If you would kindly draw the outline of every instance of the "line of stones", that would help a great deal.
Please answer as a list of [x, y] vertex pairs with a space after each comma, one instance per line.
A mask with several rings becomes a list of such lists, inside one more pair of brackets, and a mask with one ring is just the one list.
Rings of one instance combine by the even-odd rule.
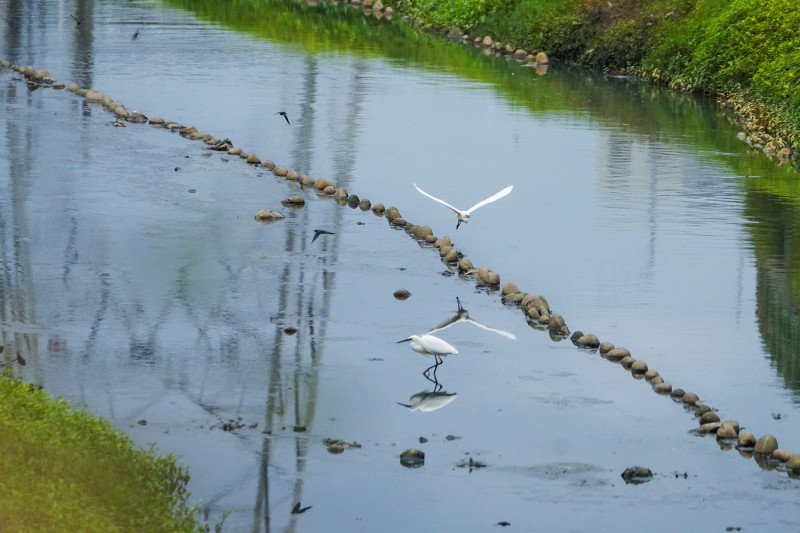
[[[337, 188], [325, 178], [316, 179], [306, 174], [301, 175], [296, 171], [276, 166], [271, 160], [261, 161], [254, 152], [247, 153], [227, 139], [220, 140], [213, 136], [159, 117], [148, 118], [139, 111], [127, 112], [123, 104], [100, 92], [80, 87], [73, 82], [65, 87], [91, 103], [101, 104], [117, 117], [116, 125], [124, 126], [125, 122], [138, 123], [148, 122], [152, 125], [174, 131], [191, 140], [202, 140], [210, 149], [238, 156], [251, 165], [258, 165], [289, 181], [298, 182], [304, 189], [315, 188], [321, 198], [333, 198], [339, 204], [371, 211], [377, 216], [384, 216], [391, 226], [404, 229], [413, 238], [438, 250], [441, 260], [451, 268], [457, 268], [462, 279], [471, 279], [490, 293], [500, 290], [502, 302], [522, 310], [528, 323], [537, 329], [546, 329], [554, 340], [562, 340], [571, 334], [562, 315], [552, 313], [545, 296], [520, 291], [515, 282], [507, 282], [500, 289], [500, 275], [487, 267], [475, 268], [470, 260], [455, 248], [450, 237], [437, 238], [429, 226], [413, 224], [404, 219], [396, 207], [385, 208], [383, 204], [371, 205], [370, 200], [361, 200], [343, 188]], [[700, 400], [697, 394], [674, 388], [644, 362], [634, 359], [629, 350], [598, 339], [595, 335], [576, 331], [570, 337], [571, 341], [581, 349], [597, 350], [607, 360], [618, 363], [635, 377], [649, 382], [656, 393], [669, 396], [679, 403], [693, 409], [700, 422], [697, 432], [704, 434], [715, 434], [722, 449], [733, 448], [734, 442], [742, 457], [754, 457], [762, 468], [774, 468], [782, 464], [790, 476], [800, 475], [800, 455], [778, 447], [777, 439], [771, 435], [764, 435], [757, 439], [751, 432], [740, 432], [739, 422], [732, 420], [722, 421], [712, 408]], [[0, 68], [9, 68], [24, 75], [30, 89], [48, 86], [56, 89], [65, 88], [63, 84], [51, 78], [47, 70], [15, 65], [0, 60]], [[306, 201], [301, 195], [292, 195], [281, 201], [285, 206], [302, 207]], [[256, 214], [256, 220], [268, 221], [284, 217], [277, 212], [264, 210]]]

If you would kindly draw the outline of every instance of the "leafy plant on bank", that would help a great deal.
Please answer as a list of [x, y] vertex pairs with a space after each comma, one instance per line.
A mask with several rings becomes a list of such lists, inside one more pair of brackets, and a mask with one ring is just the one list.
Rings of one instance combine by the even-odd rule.
[[554, 60], [578, 63], [597, 68], [634, 73], [666, 83], [675, 88], [712, 94], [725, 93], [732, 96], [751, 119], [767, 129], [795, 142], [800, 141], [800, 65], [790, 66], [800, 62], [800, 10], [794, 0], [473, 0], [469, 2], [421, 0], [401, 0], [406, 12], [441, 27], [458, 26], [470, 35], [487, 35], [531, 52], [544, 51]]

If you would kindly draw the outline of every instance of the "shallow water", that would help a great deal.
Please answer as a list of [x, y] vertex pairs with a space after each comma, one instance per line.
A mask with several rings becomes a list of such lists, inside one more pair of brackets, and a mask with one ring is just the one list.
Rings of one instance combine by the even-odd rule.
[[[577, 531], [626, 527], [635, 516], [647, 516], [648, 531], [725, 528], [795, 530], [798, 481], [689, 432], [697, 425], [691, 413], [598, 355], [529, 327], [520, 312], [447, 268], [432, 251], [374, 215], [299, 191], [266, 171], [149, 125], [112, 126], [113, 116], [67, 91], [28, 90], [18, 73], [0, 69], [0, 254], [3, 358], [19, 350], [29, 362], [18, 373], [114, 422], [141, 444], [177, 454], [191, 469], [191, 490], [212, 523], [233, 509], [225, 524], [230, 530], [477, 530], [508, 520], [515, 529]], [[0, 0], [0, 60], [48, 69], [55, 79], [101, 90], [133, 109], [195, 126], [299, 172], [326, 178], [375, 203], [398, 206], [405, 218], [447, 236], [478, 266], [489, 266], [525, 291], [543, 294], [570, 326], [629, 349], [677, 387], [685, 388], [757, 435], [774, 433], [782, 447], [800, 451], [798, 395], [794, 172], [735, 139], [737, 128], [710, 102], [553, 65], [544, 76], [513, 62], [418, 34], [399, 21], [373, 20], [343, 6], [324, 5], [324, 14], [289, 2], [227, 11], [210, 2], [138, 2], [110, 1], [40, 4]], [[479, 323], [514, 334], [516, 341], [462, 322], [438, 334], [460, 350], [436, 370], [439, 386], [456, 398], [435, 412], [411, 411], [397, 404], [437, 387], [421, 374], [432, 362], [396, 341], [433, 328], [456, 314], [456, 297]], [[411, 182], [462, 208], [512, 183], [513, 194], [479, 210], [456, 232], [453, 213], [416, 193]], [[638, 463], [657, 472], [652, 482], [626, 486], [619, 473]], [[398, 454], [409, 447], [426, 452], [424, 468], [401, 467]], [[252, 221], [261, 208], [280, 209], [288, 218], [268, 226]], [[333, 456], [321, 442], [328, 437], [361, 444]], [[306, 207], [292, 211], [278, 202], [296, 191], [306, 196]], [[314, 507], [301, 515], [289, 514], [297, 500]], [[488, 466], [471, 469], [456, 466], [470, 457]], [[401, 286], [413, 293], [405, 302], [391, 296]], [[336, 232], [310, 243], [316, 227]], [[293, 124], [273, 114], [285, 109]], [[79, 31], [69, 13], [83, 20]]]

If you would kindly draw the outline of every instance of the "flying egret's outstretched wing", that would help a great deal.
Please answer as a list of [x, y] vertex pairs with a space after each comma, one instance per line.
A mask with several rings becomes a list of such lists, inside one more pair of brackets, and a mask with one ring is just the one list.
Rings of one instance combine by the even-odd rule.
[[467, 319], [466, 321], [475, 325], [482, 329], [499, 334], [500, 335], [512, 340], [517, 340], [516, 336], [511, 333], [506, 331], [488, 327], [482, 324], [471, 319]]
[[468, 215], [473, 211], [487, 204], [497, 200], [509, 194], [512, 190], [514, 186], [509, 186], [501, 191], [486, 199], [476, 204], [464, 212]]
[[424, 191], [414, 184], [412, 183], [417, 190], [422, 194], [439, 203], [443, 204], [458, 215], [462, 213], [459, 210], [448, 203], [429, 194]]

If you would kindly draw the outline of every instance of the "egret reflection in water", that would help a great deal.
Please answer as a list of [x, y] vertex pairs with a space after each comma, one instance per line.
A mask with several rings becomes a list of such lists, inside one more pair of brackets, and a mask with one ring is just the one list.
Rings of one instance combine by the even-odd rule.
[[429, 412], [437, 410], [451, 403], [456, 398], [457, 394], [443, 391], [443, 386], [435, 378], [435, 374], [433, 379], [427, 378], [436, 384], [433, 391], [423, 391], [412, 395], [409, 399], [409, 404], [398, 402], [398, 405], [405, 407], [411, 411], [416, 411]]

